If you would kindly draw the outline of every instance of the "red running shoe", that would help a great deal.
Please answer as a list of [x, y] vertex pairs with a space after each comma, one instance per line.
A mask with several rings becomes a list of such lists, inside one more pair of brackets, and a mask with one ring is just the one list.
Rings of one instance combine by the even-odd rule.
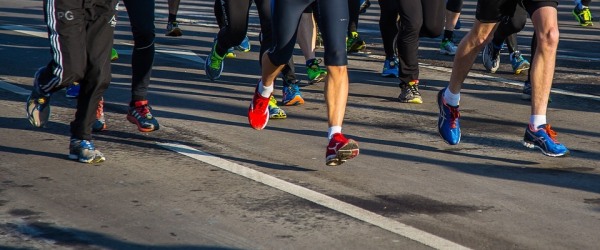
[[264, 97], [260, 95], [256, 89], [251, 103], [249, 107], [248, 114], [248, 120], [251, 127], [257, 130], [262, 130], [267, 125], [269, 118], [269, 103], [270, 97]]
[[326, 165], [331, 166], [335, 166], [343, 164], [347, 160], [351, 159], [355, 157], [359, 154], [359, 150], [358, 143], [351, 139], [347, 139], [343, 134], [339, 133], [335, 133], [329, 143], [327, 147], [326, 156]]

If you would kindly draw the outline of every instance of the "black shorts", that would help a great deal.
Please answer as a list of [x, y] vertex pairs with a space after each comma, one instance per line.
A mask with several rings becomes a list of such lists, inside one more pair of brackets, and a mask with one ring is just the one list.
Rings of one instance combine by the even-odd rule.
[[558, 0], [478, 0], [477, 4], [476, 13], [476, 19], [483, 23], [494, 23], [498, 22], [503, 18], [508, 17], [512, 17], [515, 12], [517, 4], [522, 4], [529, 14], [532, 15], [537, 9], [548, 6], [556, 8], [558, 5]]

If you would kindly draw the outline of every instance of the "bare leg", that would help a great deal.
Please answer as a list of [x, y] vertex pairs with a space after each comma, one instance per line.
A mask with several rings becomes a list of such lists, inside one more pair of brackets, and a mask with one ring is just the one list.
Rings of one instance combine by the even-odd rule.
[[261, 80], [264, 86], [267, 87], [271, 86], [274, 82], [279, 74], [281, 72], [285, 65], [277, 66], [273, 65], [273, 64], [267, 55], [267, 53], [264, 53], [261, 60], [262, 60], [262, 67]]
[[314, 18], [312, 13], [303, 13], [300, 20], [299, 26], [297, 32], [297, 42], [301, 49], [306, 60], [315, 59], [316, 36], [317, 32]]
[[531, 69], [532, 100], [531, 115], [545, 115], [547, 110], [547, 106], [555, 68], [556, 54], [556, 50], [558, 46], [559, 38], [559, 33], [557, 21], [557, 10], [552, 7], [542, 7], [533, 13], [532, 19], [537, 37], [537, 48], [534, 57]]
[[479, 53], [485, 44], [487, 44], [491, 39], [497, 23], [482, 23], [476, 19], [474, 25], [471, 30], [461, 41], [458, 46], [458, 48], [454, 58], [453, 66], [449, 86], [449, 91], [457, 95], [460, 91], [463, 83]]
[[329, 127], [336, 126], [342, 126], [346, 107], [349, 87], [349, 81], [348, 77], [347, 66], [327, 66], [328, 76], [325, 86], [325, 98], [327, 106], [328, 116], [328, 123]]
[[460, 13], [456, 13], [451, 11], [446, 10], [445, 21], [445, 25], [444, 29], [450, 31], [454, 31], [455, 27], [460, 15]]

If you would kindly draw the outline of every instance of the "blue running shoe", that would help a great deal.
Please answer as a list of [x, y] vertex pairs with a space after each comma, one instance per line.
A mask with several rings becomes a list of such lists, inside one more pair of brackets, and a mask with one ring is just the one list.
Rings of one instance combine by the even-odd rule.
[[209, 78], [209, 79], [213, 81], [219, 78], [222, 72], [224, 65], [224, 56], [219, 56], [216, 51], [217, 42], [216, 38], [210, 53], [206, 58], [205, 63], [205, 70], [206, 74]]
[[557, 133], [553, 130], [549, 124], [543, 124], [536, 129], [532, 128], [530, 124], [525, 131], [525, 133], [523, 141], [523, 145], [529, 148], [537, 148], [541, 150], [544, 155], [554, 157], [558, 157], [565, 156], [569, 155], [569, 151], [563, 144], [559, 143], [556, 139]]
[[94, 145], [92, 141], [86, 140], [82, 140], [71, 138], [69, 148], [69, 159], [76, 160], [80, 162], [87, 163], [97, 163], [104, 162], [106, 159], [100, 151], [96, 150]]
[[39, 80], [40, 74], [46, 67], [42, 67], [35, 73], [34, 78], [33, 90], [27, 100], [26, 107], [26, 111], [28, 119], [33, 126], [38, 127], [42, 127], [48, 122], [50, 114], [50, 100], [51, 94], [43, 92], [39, 85]]
[[387, 58], [384, 62], [383, 70], [382, 71], [381, 76], [386, 77], [394, 77], [398, 78], [399, 74], [398, 64], [399, 62], [397, 58], [395, 57], [391, 57], [393, 58]]
[[249, 52], [251, 50], [251, 46], [250, 41], [248, 37], [249, 36], [245, 36], [245, 37], [241, 43], [240, 45], [236, 46], [236, 49], [242, 52]]
[[519, 51], [514, 51], [514, 52], [510, 54], [510, 59], [514, 74], [517, 75], [521, 73], [522, 71], [527, 70], [530, 68], [530, 62], [523, 57]]
[[75, 99], [78, 97], [80, 89], [80, 86], [78, 82], [74, 82], [66, 88], [66, 90], [65, 97], [71, 99]]
[[455, 145], [459, 143], [461, 138], [460, 124], [459, 121], [460, 114], [458, 106], [454, 107], [446, 104], [442, 94], [445, 92], [446, 88], [444, 88], [438, 92], [437, 101], [439, 109], [438, 130], [439, 134], [445, 142], [451, 145]]
[[304, 100], [302, 97], [298, 83], [300, 81], [293, 81], [295, 80], [287, 81], [284, 80], [283, 88], [282, 91], [283, 91], [282, 102], [285, 106], [300, 105], [304, 104]]

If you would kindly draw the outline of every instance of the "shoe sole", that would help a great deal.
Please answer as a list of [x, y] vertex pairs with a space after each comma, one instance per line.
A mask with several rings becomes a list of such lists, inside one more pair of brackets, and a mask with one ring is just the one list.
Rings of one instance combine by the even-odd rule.
[[566, 151], [565, 153], [561, 154], [555, 154], [548, 152], [544, 150], [540, 147], [534, 144], [533, 142], [523, 141], [522, 144], [526, 147], [532, 149], [538, 148], [544, 155], [552, 157], [565, 157], [570, 155], [570, 151]]
[[353, 158], [357, 156], [359, 153], [358, 143], [355, 141], [351, 139], [349, 139], [347, 144], [341, 148], [337, 151], [336, 155], [328, 156], [326, 160], [326, 165], [329, 166], [336, 166], [340, 165]]
[[168, 32], [164, 35], [168, 36], [173, 37], [178, 37], [183, 35], [183, 33], [180, 28], [175, 28], [169, 32]]
[[140, 132], [152, 132], [158, 130], [159, 130], [159, 128], [158, 126], [151, 128], [143, 128], [139, 122], [138, 122], [136, 118], [131, 116], [127, 115], [127, 119], [130, 123], [135, 124]]
[[423, 102], [422, 99], [414, 98], [416, 99], [404, 100], [400, 100], [400, 102], [405, 103], [420, 104], [424, 103]]
[[311, 85], [314, 84], [321, 82], [325, 82], [324, 81], [327, 76], [327, 74], [322, 74], [318, 76], [309, 82]]
[[524, 71], [525, 70], [527, 70], [531, 67], [529, 66], [531, 65], [523, 63], [525, 64], [520, 65], [518, 68], [514, 70], [514, 74], [517, 75], [518, 75]]
[[304, 104], [304, 100], [303, 98], [299, 96], [295, 96], [293, 99], [288, 101], [289, 102], [284, 102], [284, 105], [287, 106], [303, 105]]

